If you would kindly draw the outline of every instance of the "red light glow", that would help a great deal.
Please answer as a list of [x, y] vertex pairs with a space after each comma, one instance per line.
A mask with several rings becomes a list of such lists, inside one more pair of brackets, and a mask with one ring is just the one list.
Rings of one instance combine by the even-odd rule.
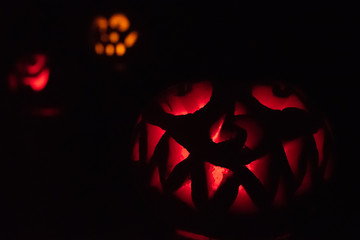
[[241, 184], [238, 189], [238, 193], [236, 198], [230, 209], [232, 211], [239, 213], [252, 213], [258, 210], [256, 206], [251, 199], [245, 189]]
[[280, 178], [277, 189], [273, 202], [273, 205], [277, 207], [280, 207], [285, 205], [286, 203], [286, 199], [285, 184], [283, 179], [281, 178]]
[[169, 175], [177, 164], [186, 159], [189, 155], [189, 153], [184, 147], [177, 143], [174, 139], [170, 137], [169, 140], [169, 152], [167, 169], [166, 173], [166, 177], [170, 176]]
[[160, 191], [164, 191], [163, 190], [161, 183], [159, 174], [159, 170], [157, 166], [154, 170], [153, 174], [150, 181], [150, 186], [155, 188], [156, 189]]
[[149, 162], [152, 156], [156, 147], [156, 146], [165, 132], [166, 131], [157, 126], [150, 124], [147, 123], [146, 125], [147, 133], [147, 144], [148, 144], [146, 161]]
[[142, 118], [142, 115], [139, 115], [139, 116], [136, 123], [137, 125], [141, 122]]
[[36, 76], [32, 77], [25, 77], [23, 78], [23, 82], [24, 84], [29, 86], [35, 91], [40, 91], [44, 89], [47, 84], [49, 77], [49, 70], [48, 68], [44, 68], [43, 71]]
[[192, 88], [190, 92], [183, 96], [177, 96], [175, 91], [170, 92], [160, 104], [162, 108], [165, 112], [176, 116], [181, 115], [185, 115], [196, 112], [204, 107], [210, 100], [212, 93], [212, 86], [210, 82], [205, 81], [205, 82], [196, 83], [192, 84]]
[[313, 135], [314, 137], [315, 142], [317, 147], [318, 152], [319, 166], [322, 166], [324, 157], [324, 130], [325, 129], [321, 128]]
[[52, 107], [48, 107], [46, 108], [42, 108], [34, 109], [34, 114], [39, 116], [46, 117], [52, 117], [59, 116], [61, 114], [61, 110], [57, 108]]
[[222, 167], [216, 166], [207, 162], [205, 162], [205, 167], [207, 175], [208, 193], [209, 198], [212, 198], [219, 187], [228, 177], [232, 175], [232, 171], [228, 169]]
[[181, 187], [174, 192], [174, 195], [181, 200], [191, 207], [194, 208], [195, 208], [195, 206], [192, 200], [191, 191], [191, 181], [189, 178]]
[[220, 138], [220, 134], [223, 123], [224, 123], [225, 115], [222, 117], [216, 122], [211, 126], [210, 131], [210, 136], [212, 140], [214, 143], [218, 143], [223, 141], [224, 140]]
[[139, 143], [140, 139], [139, 138], [139, 133], [136, 137], [135, 142], [133, 148], [133, 158], [131, 158], [135, 161], [139, 161], [140, 157], [139, 156]]
[[40, 72], [41, 70], [45, 65], [47, 60], [45, 55], [41, 54], [36, 54], [32, 57], [34, 58], [34, 62], [31, 66], [30, 64], [26, 66], [26, 70], [28, 74], [33, 75], [34, 75]]
[[278, 97], [274, 95], [273, 91], [271, 86], [259, 85], [254, 87], [253, 86], [252, 93], [253, 97], [254, 97], [263, 105], [271, 109], [276, 110], [283, 110], [283, 109], [292, 107], [293, 108], [298, 108], [303, 110], [307, 110], [303, 104], [297, 96], [293, 94], [287, 97]]
[[223, 116], [211, 126], [210, 131], [210, 137], [214, 143], [218, 143], [226, 141], [232, 139], [236, 137], [236, 132], [232, 132], [224, 130], [222, 128], [225, 119], [225, 115]]
[[[322, 176], [326, 181], [331, 175], [335, 164], [329, 153], [327, 124], [320, 127], [321, 120], [318, 114], [306, 109], [296, 92], [287, 97], [278, 97], [271, 86], [257, 85], [252, 90], [252, 96], [245, 92], [240, 91], [237, 95], [226, 96], [222, 89], [218, 92], [210, 82], [206, 81], [189, 85], [183, 85], [171, 89], [161, 96], [143, 117], [139, 118], [137, 123], [141, 129], [137, 133], [133, 147], [133, 159], [138, 162], [140, 157], [150, 168], [149, 178], [151, 186], [167, 194], [167, 199], [192, 208], [211, 213], [212, 210], [221, 211], [228, 210], [231, 214], [252, 215], [272, 207], [278, 209], [293, 205], [291, 203], [297, 196], [306, 194], [321, 181]], [[196, 234], [183, 236], [198, 239]], [[160, 127], [147, 123], [148, 118], [151, 123], [158, 123]], [[286, 88], [280, 95], [285, 96]], [[145, 134], [140, 139], [139, 133]], [[223, 102], [220, 97], [226, 98]], [[287, 108], [293, 108], [281, 112]]]
[[310, 165], [308, 161], [304, 178], [303, 179], [300, 186], [299, 187], [296, 192], [295, 195], [301, 195], [308, 191], [311, 188], [312, 176], [311, 177], [312, 170]]
[[294, 176], [298, 178], [299, 167], [301, 154], [303, 147], [303, 140], [302, 138], [298, 138], [291, 141], [286, 141], [288, 142], [283, 143], [284, 151], [286, 155], [289, 165], [294, 175]]
[[177, 228], [176, 233], [179, 235], [186, 238], [186, 239], [195, 240], [210, 240], [212, 239], [203, 235], [190, 232], [178, 229]]
[[9, 87], [10, 89], [14, 90], [18, 88], [18, 84], [17, 79], [14, 74], [10, 74], [8, 79]]
[[15, 90], [21, 86], [28, 86], [34, 91], [40, 91], [44, 89], [48, 83], [50, 71], [48, 67], [46, 67], [47, 59], [46, 55], [42, 54], [34, 54], [27, 57], [22, 58], [16, 63], [16, 67], [13, 73], [9, 74], [8, 81], [9, 87], [11, 90]]
[[235, 104], [234, 116], [244, 115], [247, 114], [247, 110], [245, 106], [239, 102], [236, 101]]
[[245, 165], [261, 182], [265, 187], [269, 176], [269, 172], [268, 171], [270, 163], [270, 159], [269, 155], [265, 155], [265, 156], [258, 159], [246, 165]]

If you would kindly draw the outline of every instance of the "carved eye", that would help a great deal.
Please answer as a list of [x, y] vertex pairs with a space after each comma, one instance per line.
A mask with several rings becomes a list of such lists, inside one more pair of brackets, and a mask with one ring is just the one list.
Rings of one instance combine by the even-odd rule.
[[203, 108], [210, 100], [212, 93], [212, 85], [208, 82], [201, 82], [193, 84], [190, 88], [185, 90], [181, 93], [178, 91], [182, 89], [173, 88], [169, 90], [169, 92], [160, 98], [160, 103], [161, 107], [166, 113], [171, 114], [177, 116], [182, 115], [186, 115], [192, 113], [194, 113], [199, 110]]

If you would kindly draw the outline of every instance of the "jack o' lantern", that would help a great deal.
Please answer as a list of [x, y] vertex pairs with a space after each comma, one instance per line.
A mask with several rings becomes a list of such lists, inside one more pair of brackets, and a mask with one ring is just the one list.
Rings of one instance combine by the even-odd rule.
[[137, 41], [138, 37], [138, 32], [131, 30], [131, 26], [130, 21], [126, 15], [122, 13], [115, 13], [108, 19], [102, 16], [96, 17], [93, 23], [93, 39], [93, 47], [94, 51], [97, 55], [114, 56], [124, 56], [129, 48], [133, 47]]
[[50, 73], [49, 61], [47, 55], [42, 53], [34, 53], [25, 55], [16, 62], [13, 69], [8, 76], [8, 86], [10, 90], [14, 95], [12, 100], [13, 108], [21, 111], [22, 113], [40, 117], [55, 117], [61, 115], [61, 110], [53, 105], [48, 95], [52, 95], [55, 93], [50, 90], [45, 91], [49, 81]]
[[306, 103], [302, 93], [297, 90], [282, 83], [266, 84], [245, 84], [229, 88], [219, 84], [206, 81], [184, 84], [171, 88], [146, 107], [139, 119], [136, 127], [133, 150], [133, 161], [145, 169], [144, 174], [148, 185], [175, 202], [179, 202], [187, 208], [202, 212], [221, 213], [244, 216], [287, 206], [292, 200], [305, 195], [330, 177], [333, 166], [331, 151], [330, 133], [326, 121]]
[[16, 64], [14, 71], [9, 75], [8, 80], [9, 87], [12, 91], [16, 91], [18, 89], [22, 87], [28, 86], [34, 91], [40, 91], [44, 89], [48, 83], [50, 71], [48, 65], [48, 60], [45, 54], [38, 53], [36, 54], [32, 54], [28, 56], [21, 58]]

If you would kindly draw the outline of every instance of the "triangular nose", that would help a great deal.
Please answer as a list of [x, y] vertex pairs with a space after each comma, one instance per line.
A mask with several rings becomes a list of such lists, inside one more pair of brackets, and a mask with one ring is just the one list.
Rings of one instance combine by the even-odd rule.
[[[226, 116], [225, 114], [219, 118], [216, 122], [212, 124], [210, 128], [209, 133], [211, 140], [215, 143], [219, 143], [224, 142], [229, 140], [242, 139], [244, 140], [239, 142], [245, 142], [246, 138], [246, 129], [239, 127], [236, 123], [231, 120], [227, 122]], [[243, 144], [240, 144], [239, 147], [243, 147]]]

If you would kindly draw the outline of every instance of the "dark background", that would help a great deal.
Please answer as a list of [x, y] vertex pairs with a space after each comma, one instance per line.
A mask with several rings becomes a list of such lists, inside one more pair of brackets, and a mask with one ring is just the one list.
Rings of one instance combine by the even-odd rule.
[[[305, 239], [356, 239], [360, 228], [358, 200], [358, 117], [359, 41], [355, 7], [342, 2], [298, 2], [288, 1], [284, 3], [245, 1], [188, 2], [178, 1], [159, 2], [121, 1], [14, 1], [0, 3], [2, 36], [0, 41], [2, 62], [0, 69], [1, 143], [1, 216], [4, 220], [6, 239], [160, 239], [162, 229], [151, 209], [134, 189], [136, 184], [132, 181], [129, 160], [132, 130], [141, 108], [151, 97], [172, 84], [182, 80], [209, 78], [215, 81], [240, 81], [267, 78], [281, 79], [300, 86], [316, 107], [328, 116], [336, 138], [337, 174], [331, 186], [331, 194], [319, 218], [304, 225]], [[93, 17], [100, 15], [109, 16], [118, 11], [128, 14], [133, 28], [140, 32], [139, 41], [122, 61], [127, 65], [126, 71], [119, 72], [114, 69], [117, 59], [94, 56], [89, 39]], [[50, 79], [45, 91], [36, 94], [24, 91], [12, 95], [7, 88], [7, 76], [20, 56], [34, 52], [43, 52], [49, 56]], [[29, 109], [41, 106], [61, 108], [61, 115], [56, 117], [34, 116]]]

